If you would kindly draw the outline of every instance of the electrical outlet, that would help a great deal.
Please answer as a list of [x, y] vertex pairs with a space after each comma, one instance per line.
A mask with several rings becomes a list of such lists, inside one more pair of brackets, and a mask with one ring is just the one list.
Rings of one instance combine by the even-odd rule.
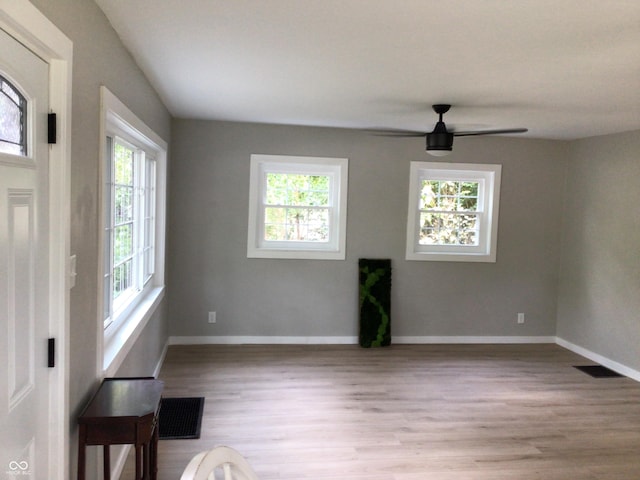
[[212, 324], [216, 323], [216, 312], [214, 311], [208, 313], [208, 323]]
[[517, 323], [520, 324], [524, 324], [525, 322], [525, 314], [523, 313], [518, 313], [517, 316]]

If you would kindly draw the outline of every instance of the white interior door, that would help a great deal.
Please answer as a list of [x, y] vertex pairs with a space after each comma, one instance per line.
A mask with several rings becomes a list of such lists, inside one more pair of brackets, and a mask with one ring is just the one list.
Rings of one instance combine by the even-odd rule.
[[[48, 64], [0, 29], [0, 75], [6, 81], [0, 91], [0, 122], [0, 435], [0, 478], [21, 478], [42, 479], [49, 478], [49, 429], [51, 413], [49, 407], [49, 370], [47, 366], [47, 340], [49, 336], [49, 292], [48, 155], [47, 134], [48, 90]], [[11, 147], [15, 136], [10, 126], [14, 122], [16, 93], [13, 88], [26, 99], [24, 130], [26, 141], [26, 153]]]

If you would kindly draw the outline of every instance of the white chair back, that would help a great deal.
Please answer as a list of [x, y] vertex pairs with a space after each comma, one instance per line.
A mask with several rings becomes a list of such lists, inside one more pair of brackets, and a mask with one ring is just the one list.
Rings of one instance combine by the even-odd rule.
[[[232, 448], [225, 446], [219, 446], [209, 451], [202, 452], [193, 457], [183, 472], [180, 480], [215, 480], [219, 478], [226, 480], [259, 480], [257, 476], [245, 458], [238, 452]], [[220, 472], [224, 475], [216, 477], [216, 471]]]

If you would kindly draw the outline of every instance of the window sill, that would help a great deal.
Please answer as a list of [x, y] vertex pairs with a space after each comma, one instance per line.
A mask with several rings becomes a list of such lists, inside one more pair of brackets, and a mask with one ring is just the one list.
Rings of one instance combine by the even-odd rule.
[[496, 257], [495, 253], [491, 254], [477, 253], [443, 253], [421, 252], [406, 252], [406, 261], [429, 261], [452, 262], [473, 262], [496, 263]]
[[104, 333], [103, 364], [103, 373], [106, 378], [115, 375], [117, 371], [139, 337], [144, 328], [157, 309], [164, 296], [165, 290], [164, 286], [154, 288], [143, 298], [137, 306], [124, 321], [120, 322], [113, 331], [109, 332], [109, 327]]
[[337, 251], [310, 250], [297, 250], [248, 248], [247, 258], [281, 259], [299, 259], [322, 260], [345, 260], [345, 253], [343, 250]]

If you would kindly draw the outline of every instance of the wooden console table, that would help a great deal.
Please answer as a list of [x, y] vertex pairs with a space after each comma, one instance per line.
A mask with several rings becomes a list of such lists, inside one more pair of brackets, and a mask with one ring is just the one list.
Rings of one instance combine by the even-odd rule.
[[157, 451], [158, 431], [156, 427], [161, 401], [163, 382], [150, 377], [141, 378], [106, 378], [88, 405], [78, 419], [79, 429], [78, 480], [85, 480], [86, 460], [86, 445], [102, 445], [104, 452], [104, 480], [110, 480], [110, 445], [123, 444], [131, 444], [135, 445], [136, 467], [136, 480], [145, 479], [155, 480], [157, 476]]

